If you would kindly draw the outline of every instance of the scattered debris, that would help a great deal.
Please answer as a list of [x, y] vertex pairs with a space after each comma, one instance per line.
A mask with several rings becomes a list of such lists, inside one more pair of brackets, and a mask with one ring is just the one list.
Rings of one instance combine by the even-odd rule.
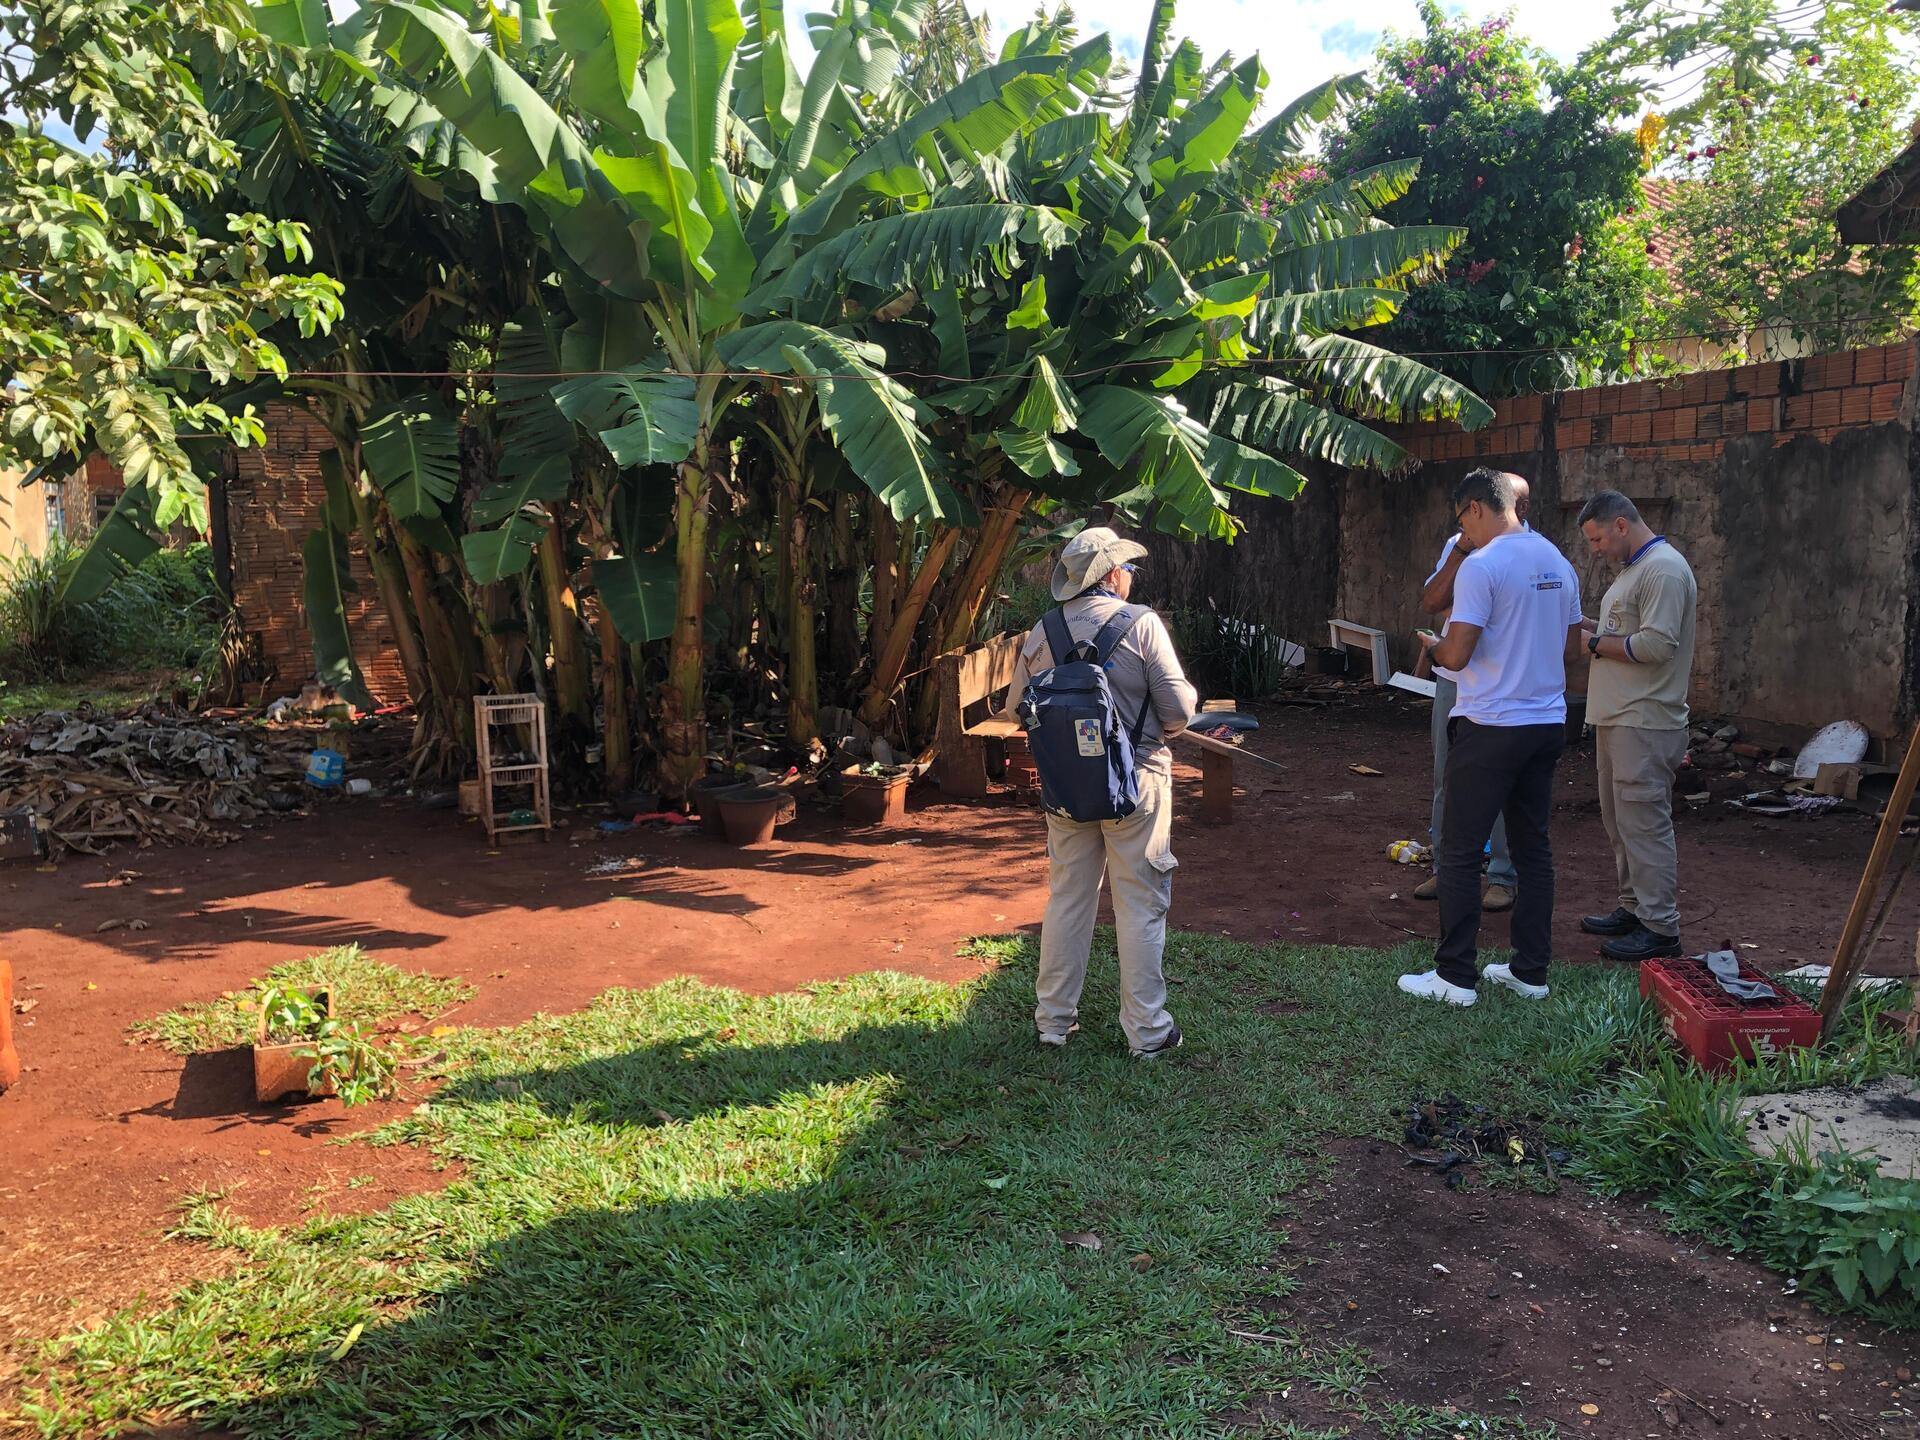
[[1902, 1178], [1920, 1175], [1920, 1081], [1896, 1075], [1856, 1089], [1832, 1088], [1751, 1096], [1741, 1103], [1740, 1112], [1746, 1121], [1748, 1146], [1762, 1156], [1803, 1145], [1812, 1152], [1831, 1151], [1867, 1155], [1878, 1161], [1882, 1174]]
[[1410, 839], [1392, 842], [1386, 850], [1389, 858], [1401, 865], [1424, 865], [1430, 863], [1432, 858], [1432, 850], [1427, 844]]
[[644, 870], [646, 862], [638, 857], [608, 857], [598, 861], [588, 867], [585, 873], [592, 877], [610, 876]]
[[1349, 764], [1348, 771], [1358, 776], [1373, 778], [1380, 778], [1384, 777], [1384, 772], [1363, 764]]
[[1070, 1248], [1078, 1248], [1094, 1251], [1103, 1250], [1104, 1243], [1101, 1237], [1093, 1232], [1064, 1232], [1059, 1235], [1060, 1243]]
[[233, 828], [274, 810], [273, 793], [300, 780], [303, 755], [262, 742], [261, 733], [152, 706], [119, 719], [88, 712], [50, 712], [0, 728], [0, 808], [23, 807], [33, 812], [38, 829], [59, 849], [98, 855], [114, 842], [225, 844], [238, 836]]
[[1548, 1151], [1535, 1127], [1501, 1122], [1485, 1106], [1469, 1104], [1450, 1094], [1436, 1100], [1418, 1101], [1407, 1108], [1403, 1141], [1414, 1153], [1408, 1154], [1408, 1165], [1431, 1168], [1444, 1177], [1448, 1188], [1457, 1190], [1464, 1180], [1463, 1170], [1489, 1158], [1515, 1166], [1529, 1162], [1540, 1163], [1551, 1178], [1568, 1157], [1565, 1151]]

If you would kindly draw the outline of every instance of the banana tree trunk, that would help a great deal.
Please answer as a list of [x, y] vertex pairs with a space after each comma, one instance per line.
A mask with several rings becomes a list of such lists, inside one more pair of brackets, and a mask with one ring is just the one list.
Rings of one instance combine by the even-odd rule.
[[550, 522], [539, 544], [538, 557], [554, 671], [556, 696], [561, 714], [590, 732], [592, 723], [591, 679], [581, 631], [579, 607], [566, 573], [565, 548], [559, 516], [550, 511]]
[[403, 527], [393, 523], [388, 529], [398, 550], [420, 628], [428, 667], [450, 731], [464, 748], [471, 749], [473, 736], [470, 702], [474, 689], [474, 671], [437, 591], [428, 555]]
[[600, 668], [604, 717], [603, 756], [604, 783], [610, 797], [631, 789], [634, 771], [633, 729], [628, 704], [625, 650], [605, 604], [592, 606], [592, 619], [601, 657]]
[[858, 612], [861, 571], [865, 570], [856, 544], [850, 499], [844, 492], [834, 496], [830, 534], [830, 556], [827, 569], [826, 598], [827, 657], [828, 673], [838, 682], [833, 700], [837, 705], [848, 699], [861, 659]]
[[704, 643], [704, 598], [710, 477], [706, 466], [710, 436], [703, 430], [696, 442], [693, 457], [679, 466], [675, 507], [678, 579], [677, 611], [669, 648], [668, 671], [661, 698], [662, 787], [671, 797], [682, 798], [705, 771], [706, 725], [703, 681]]
[[[999, 578], [1018, 531], [1019, 521], [1032, 494], [1021, 489], [1008, 495], [1003, 505], [990, 513], [950, 596], [931, 650], [936, 656], [964, 645], [970, 640], [987, 596]], [[938, 697], [937, 687], [930, 684], [923, 688], [915, 710], [915, 734], [925, 736], [932, 729]]]
[[873, 551], [872, 595], [872, 613], [869, 629], [869, 653], [877, 657], [884, 651], [889, 640], [898, 602], [901, 539], [900, 528], [885, 503], [876, 498], [869, 502]]
[[918, 624], [935, 586], [962, 533], [957, 528], [941, 527], [931, 542], [919, 570], [895, 616], [883, 649], [876, 653], [873, 672], [858, 715], [870, 729], [878, 727], [885, 716], [899, 684]]
[[783, 535], [790, 589], [787, 604], [789, 630], [788, 641], [789, 743], [808, 747], [818, 735], [818, 689], [814, 579], [808, 565], [809, 537], [807, 506], [796, 499]]
[[427, 713], [438, 701], [420, 636], [418, 621], [409, 602], [403, 572], [390, 547], [384, 543], [370, 506], [353, 485], [349, 485], [355, 517], [383, 605], [390, 619], [403, 669], [417, 713]]

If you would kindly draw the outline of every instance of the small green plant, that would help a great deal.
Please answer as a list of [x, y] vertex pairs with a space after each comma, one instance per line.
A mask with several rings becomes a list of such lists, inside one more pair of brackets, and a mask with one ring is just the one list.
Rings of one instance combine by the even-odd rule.
[[475, 987], [463, 980], [404, 970], [373, 958], [358, 946], [341, 946], [277, 966], [260, 979], [253, 989], [236, 991], [134, 1023], [129, 1032], [135, 1039], [156, 1042], [180, 1056], [244, 1046], [254, 1040], [258, 998], [262, 987], [331, 991], [339, 1018], [374, 1026], [409, 1014], [432, 1018], [473, 997]]
[[359, 1022], [334, 1016], [305, 988], [262, 981], [256, 988], [255, 1004], [263, 1020], [267, 1044], [295, 1045], [304, 1053], [310, 1053], [313, 1062], [308, 1075], [308, 1090], [317, 1093], [330, 1084], [337, 1095], [348, 1106], [380, 1098], [391, 1091], [397, 1064], [391, 1051], [378, 1046], [372, 1032]]
[[1268, 698], [1279, 690], [1286, 674], [1286, 640], [1257, 622], [1208, 608], [1175, 610], [1169, 618], [1176, 648], [1195, 683], [1207, 694], [1253, 700]]
[[1920, 1182], [1884, 1179], [1858, 1160], [1829, 1154], [1821, 1156], [1814, 1175], [1780, 1205], [1775, 1220], [1777, 1253], [1783, 1267], [1796, 1268], [1812, 1282], [1830, 1284], [1848, 1306], [1876, 1304], [1909, 1320], [1920, 1311]]

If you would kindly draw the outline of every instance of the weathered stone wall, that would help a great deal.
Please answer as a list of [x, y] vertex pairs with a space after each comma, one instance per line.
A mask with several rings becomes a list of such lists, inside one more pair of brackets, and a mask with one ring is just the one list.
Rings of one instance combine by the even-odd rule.
[[1701, 711], [1795, 732], [1850, 717], [1889, 737], [1913, 719], [1920, 618], [1916, 584], [1920, 538], [1920, 472], [1914, 457], [1914, 348], [1901, 345], [1502, 403], [1494, 424], [1471, 436], [1441, 425], [1410, 427], [1401, 437], [1420, 466], [1400, 478], [1347, 474], [1341, 498], [1337, 609], [1344, 618], [1388, 630], [1397, 664], [1411, 662], [1418, 592], [1452, 529], [1450, 490], [1467, 471], [1482, 463], [1522, 473], [1534, 483], [1533, 523], [1575, 562], [1590, 615], [1612, 576], [1589, 553], [1575, 521], [1582, 502], [1607, 487], [1626, 493], [1690, 560], [1701, 587], [1693, 702]]

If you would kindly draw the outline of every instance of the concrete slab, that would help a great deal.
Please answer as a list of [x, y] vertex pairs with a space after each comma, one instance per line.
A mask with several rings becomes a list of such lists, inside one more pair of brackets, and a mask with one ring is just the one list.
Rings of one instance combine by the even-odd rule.
[[1747, 1123], [1747, 1141], [1755, 1153], [1766, 1157], [1790, 1145], [1804, 1144], [1813, 1153], [1844, 1151], [1876, 1159], [1880, 1173], [1891, 1178], [1910, 1178], [1920, 1173], [1920, 1082], [1906, 1077], [1888, 1077], [1853, 1091], [1834, 1088], [1748, 1097], [1740, 1106]]

